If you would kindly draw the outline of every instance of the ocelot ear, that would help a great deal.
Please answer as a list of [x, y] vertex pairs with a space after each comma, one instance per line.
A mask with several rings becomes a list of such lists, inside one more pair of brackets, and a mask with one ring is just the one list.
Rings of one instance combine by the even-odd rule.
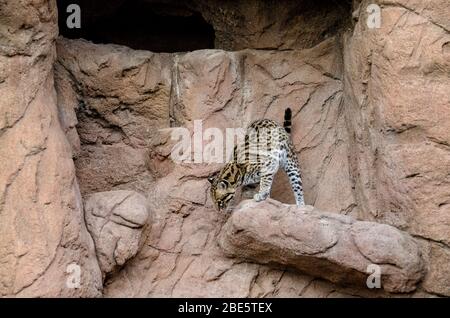
[[218, 171], [208, 176], [208, 181], [212, 184], [216, 178], [219, 172]]

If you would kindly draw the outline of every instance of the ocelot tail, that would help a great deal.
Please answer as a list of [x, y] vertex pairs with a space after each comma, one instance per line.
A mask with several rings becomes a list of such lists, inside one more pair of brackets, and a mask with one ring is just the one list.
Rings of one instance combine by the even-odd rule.
[[210, 192], [214, 205], [219, 211], [226, 209], [229, 203], [234, 197], [238, 187], [253, 184], [259, 183], [259, 192], [254, 195], [254, 199], [257, 201], [265, 200], [270, 195], [273, 179], [279, 168], [282, 168], [287, 174], [298, 206], [304, 206], [304, 200], [302, 184], [299, 166], [290, 135], [292, 113], [290, 108], [286, 108], [283, 127], [273, 120], [265, 119], [255, 121], [248, 127], [245, 135], [244, 142], [235, 146], [232, 160], [225, 165], [221, 170], [211, 175], [208, 179], [211, 184]]

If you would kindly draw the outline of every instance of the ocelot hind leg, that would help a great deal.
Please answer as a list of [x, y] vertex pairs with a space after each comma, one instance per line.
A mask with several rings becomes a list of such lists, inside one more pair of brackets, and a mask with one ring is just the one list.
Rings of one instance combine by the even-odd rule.
[[305, 206], [304, 197], [302, 183], [298, 162], [295, 154], [292, 155], [288, 157], [284, 166], [285, 171], [288, 176], [295, 198], [297, 206]]

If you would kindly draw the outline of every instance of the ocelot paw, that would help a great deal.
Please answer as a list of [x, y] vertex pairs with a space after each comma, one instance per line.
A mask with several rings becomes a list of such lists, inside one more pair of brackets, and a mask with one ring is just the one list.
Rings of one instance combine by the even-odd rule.
[[253, 198], [254, 198], [255, 201], [258, 202], [265, 200], [268, 196], [268, 194], [266, 194], [256, 193]]

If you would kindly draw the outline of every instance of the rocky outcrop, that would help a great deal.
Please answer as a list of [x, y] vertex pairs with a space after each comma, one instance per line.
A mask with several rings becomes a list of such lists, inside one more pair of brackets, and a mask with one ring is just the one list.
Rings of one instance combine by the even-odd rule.
[[0, 296], [85, 296], [100, 296], [102, 287], [101, 274], [95, 257], [93, 243], [84, 223], [83, 210], [70, 148], [58, 119], [57, 104], [53, 78], [53, 64], [55, 60], [54, 42], [57, 35], [57, 21], [55, 1], [1, 1], [0, 6], [0, 112], [0, 226]]
[[354, 175], [357, 195], [365, 212], [359, 216], [366, 219], [373, 218], [403, 228], [408, 227], [413, 234], [450, 245], [450, 225], [446, 222], [450, 209], [448, 202], [450, 191], [448, 176], [450, 169], [450, 123], [444, 115], [449, 111], [448, 75], [450, 71], [449, 55], [445, 48], [450, 40], [450, 21], [443, 19], [440, 14], [449, 10], [449, 2], [444, 1], [433, 1], [427, 9], [417, 1], [410, 3], [406, 1], [381, 1], [383, 8], [381, 17], [383, 22], [380, 29], [369, 29], [366, 24], [367, 14], [363, 9], [370, 3], [364, 0], [359, 6], [361, 14], [352, 36], [348, 34], [345, 41], [344, 58], [345, 71], [344, 90], [347, 106], [346, 116], [349, 129], [354, 132], [351, 143], [355, 150], [351, 155], [352, 171], [358, 171], [360, 175]]
[[[228, 215], [214, 212], [208, 193], [208, 182], [206, 178], [214, 167], [186, 164], [181, 166], [177, 165], [171, 173], [155, 182], [148, 195], [148, 203], [152, 216], [152, 227], [148, 237], [138, 254], [126, 264], [123, 270], [106, 280], [104, 294], [109, 297], [125, 296], [130, 297], [294, 297], [302, 296], [325, 297], [341, 296], [355, 293], [354, 289], [350, 289], [325, 282], [311, 276], [294, 272], [289, 268], [281, 266], [260, 265], [253, 262], [247, 262], [239, 257], [227, 257], [218, 244], [218, 238], [222, 227], [225, 223]], [[367, 288], [366, 293], [370, 295]]]
[[85, 206], [85, 215], [87, 227], [93, 238], [95, 245], [95, 249], [100, 267], [104, 276], [118, 270], [130, 259], [135, 256], [146, 237], [143, 233], [147, 228], [149, 216], [145, 197], [133, 191], [112, 191], [108, 192], [97, 193], [87, 196]]
[[[225, 132], [226, 127], [246, 127], [253, 119], [265, 117], [281, 121], [285, 107], [290, 106], [294, 113], [293, 139], [303, 167], [307, 201], [322, 209], [355, 213], [356, 207], [347, 163], [348, 151], [346, 142], [348, 138], [342, 108], [342, 86], [336, 38], [331, 39], [310, 50], [281, 52], [261, 51], [226, 52], [219, 50], [207, 50], [181, 54], [157, 54], [108, 45], [95, 45], [86, 41], [59, 39], [57, 45], [59, 58], [56, 70], [64, 85], [58, 88], [66, 98], [62, 118], [74, 118], [70, 113], [78, 112], [78, 130], [82, 146], [75, 160], [82, 193], [121, 189], [148, 191], [152, 188], [152, 182], [170, 173], [175, 165], [169, 157], [174, 142], [170, 138], [170, 126], [186, 127], [192, 131], [194, 120], [203, 120], [203, 130], [214, 126]], [[283, 174], [276, 181], [273, 197], [285, 202], [294, 202], [292, 194], [285, 190], [288, 183]], [[341, 200], [331, 200], [338, 195]], [[74, 149], [81, 147], [75, 142]]]
[[[430, 232], [440, 227], [443, 231], [425, 237], [410, 229], [426, 229], [428, 221], [418, 225], [413, 215], [430, 211], [420, 198], [427, 193], [405, 185], [415, 178], [419, 187], [426, 185], [404, 166], [415, 157], [399, 150], [417, 147], [425, 136], [416, 131], [411, 137], [407, 131], [395, 133], [381, 122], [395, 109], [396, 92], [386, 96], [380, 104], [376, 101], [384, 95], [379, 92], [367, 93], [385, 80], [383, 73], [370, 73], [368, 68], [387, 67], [389, 61], [369, 59], [366, 53], [380, 46], [364, 42], [366, 33], [372, 37], [386, 29], [367, 30], [365, 4], [355, 5], [354, 15], [357, 19], [353, 35], [330, 38], [310, 49], [282, 51], [268, 50], [247, 50], [236, 52], [205, 50], [186, 53], [162, 54], [134, 50], [112, 45], [95, 45], [86, 41], [59, 39], [57, 44], [58, 60], [56, 74], [66, 81], [62, 90], [67, 111], [78, 114], [77, 128], [81, 140], [75, 161], [83, 195], [100, 191], [126, 189], [148, 193], [157, 221], [141, 252], [116, 276], [109, 278], [106, 295], [160, 296], [187, 295], [207, 296], [187, 286], [202, 286], [214, 295], [315, 295], [311, 288], [317, 283], [305, 284], [307, 289], [290, 289], [284, 269], [271, 269], [273, 277], [284, 276], [278, 285], [255, 284], [270, 267], [257, 265], [247, 274], [248, 282], [241, 288], [228, 285], [234, 274], [241, 265], [220, 256], [221, 251], [213, 247], [223, 220], [220, 216], [215, 217], [207, 195], [207, 183], [203, 179], [221, 165], [179, 165], [172, 162], [169, 155], [174, 142], [170, 138], [170, 127], [186, 127], [192, 131], [194, 120], [203, 120], [203, 128], [216, 127], [223, 131], [228, 127], [243, 127], [256, 118], [266, 117], [280, 121], [285, 107], [293, 108], [293, 138], [303, 170], [306, 202], [319, 210], [339, 212], [359, 219], [389, 224], [414, 235], [421, 249], [426, 267], [423, 287], [429, 293], [441, 295], [448, 293], [444, 286], [449, 286], [438, 267], [427, 264], [440, 264], [448, 249], [443, 218], [437, 227], [429, 226]], [[285, 176], [281, 174], [276, 178], [272, 198], [285, 203], [293, 203]], [[436, 179], [440, 199], [434, 203], [440, 211], [445, 211], [444, 196], [446, 190], [445, 164], [441, 167], [443, 175], [431, 168], [428, 177]], [[228, 274], [211, 280], [198, 273], [207, 271], [206, 259], [213, 263], [212, 268], [225, 268]], [[315, 287], [317, 295], [328, 295], [327, 290], [338, 290], [333, 284], [321, 283], [322, 291]], [[399, 69], [391, 78], [397, 77], [399, 83], [408, 82], [403, 72]], [[200, 229], [193, 225], [184, 230], [183, 225], [191, 219], [199, 220]], [[189, 236], [204, 234], [191, 250]], [[441, 161], [446, 162], [445, 146], [440, 145]], [[251, 190], [245, 190], [237, 200], [251, 197]], [[413, 114], [403, 106], [397, 109], [399, 114]], [[364, 291], [352, 289], [350, 293], [367, 296]], [[395, 89], [394, 83], [386, 84], [386, 91]], [[392, 4], [383, 8], [383, 13], [394, 9]], [[194, 261], [192, 255], [205, 255]], [[309, 276], [298, 276], [306, 282]], [[353, 55], [362, 48], [361, 55]], [[427, 167], [424, 160], [420, 167]], [[142, 281], [152, 282], [144, 286]]]
[[[331, 39], [310, 50], [278, 52], [270, 51], [257, 51], [227, 52], [219, 50], [209, 50], [175, 54], [157, 54], [108, 45], [95, 45], [86, 41], [59, 39], [57, 45], [58, 58], [57, 75], [67, 80], [62, 90], [69, 110], [77, 112], [81, 144], [81, 150], [75, 160], [82, 191], [85, 195], [106, 190], [130, 189], [147, 192], [154, 222], [148, 238], [136, 257], [127, 262], [124, 269], [106, 280], [105, 296], [236, 296], [289, 295], [293, 297], [303, 293], [327, 295], [338, 289], [331, 285], [310, 283], [314, 278], [304, 275], [295, 276], [288, 271], [227, 259], [216, 245], [218, 233], [224, 217], [215, 213], [208, 197], [206, 176], [221, 166], [217, 164], [175, 164], [169, 157], [174, 141], [170, 139], [170, 130], [162, 128], [181, 126], [193, 129], [194, 120], [203, 119], [203, 129], [216, 126], [224, 131], [228, 127], [244, 127], [255, 118], [269, 117], [281, 121], [285, 107], [290, 106], [295, 114], [293, 131], [294, 139], [303, 167], [307, 202], [323, 209], [353, 214], [357, 208], [353, 198], [347, 162], [346, 130], [342, 109], [342, 88], [337, 39]], [[284, 202], [293, 202], [292, 192], [286, 190], [289, 186], [284, 174], [280, 174], [276, 179], [273, 197]], [[233, 282], [245, 272], [245, 280], [238, 286]], [[278, 284], [269, 284], [265, 272]], [[251, 196], [251, 189], [242, 194], [243, 198]], [[297, 280], [297, 288], [289, 288]], [[337, 195], [341, 200], [330, 200]]]
[[132, 51], [126, 47], [94, 45], [85, 41], [68, 41], [60, 38], [57, 45], [58, 61], [55, 70], [59, 80], [57, 84], [58, 95], [61, 99], [60, 109], [66, 130], [70, 131], [71, 127], [77, 126], [79, 138], [70, 138], [74, 150], [77, 173], [82, 193], [101, 192], [116, 189], [132, 189], [145, 192], [156, 176], [164, 173], [163, 164], [159, 164], [160, 158], [153, 149], [166, 141], [158, 130], [169, 126], [170, 66], [170, 55], [139, 51]]
[[[248, 1], [220, 4], [213, 0], [190, 1], [168, 13], [175, 1], [154, 1], [156, 11], [178, 15], [200, 13], [216, 30], [216, 49], [171, 54], [137, 51], [118, 45], [96, 45], [84, 40], [57, 39], [56, 1], [5, 1], [0, 4], [0, 129], [0, 263], [0, 296], [109, 296], [288, 297], [397, 296], [391, 292], [408, 292], [407, 296], [450, 296], [449, 167], [449, 63], [449, 1], [384, 0], [376, 2], [381, 6], [381, 29], [370, 29], [367, 24], [369, 1], [353, 1], [352, 14], [346, 4], [321, 1]], [[170, 139], [171, 127], [186, 127], [192, 132], [195, 120], [202, 120], [203, 128], [246, 127], [252, 120], [265, 117], [281, 121], [286, 106], [293, 108], [293, 139], [302, 168], [306, 202], [316, 208], [293, 215], [294, 208], [270, 201], [241, 210], [231, 216], [215, 212], [209, 197], [206, 177], [222, 165], [214, 164], [174, 163], [169, 156], [175, 141]], [[294, 202], [286, 179], [282, 173], [276, 179], [271, 197], [286, 204]], [[381, 266], [383, 291], [364, 287], [368, 262]], [[85, 1], [100, 8], [82, 11], [105, 16], [118, 13], [123, 0], [116, 0], [103, 7], [101, 1]], [[236, 196], [235, 205], [252, 195], [252, 189], [245, 189]], [[242, 244], [249, 239], [259, 252], [258, 258]], [[249, 230], [228, 235], [237, 227]], [[266, 219], [266, 228], [257, 224]], [[322, 230], [326, 223], [331, 231]], [[80, 281], [76, 283], [77, 267]]]
[[[346, 121], [350, 132], [350, 168], [355, 185], [355, 195], [359, 204], [359, 218], [389, 224], [408, 231], [412, 235], [423, 240], [425, 246], [430, 250], [430, 264], [440, 263], [450, 246], [450, 203], [450, 123], [448, 119], [450, 94], [449, 88], [450, 58], [448, 47], [450, 42], [449, 2], [444, 0], [432, 1], [398, 1], [380, 1], [382, 22], [380, 29], [370, 29], [367, 24], [367, 7], [372, 1], [363, 1], [356, 6], [354, 15], [358, 20], [352, 33], [347, 33], [344, 42], [344, 98], [346, 102]], [[425, 280], [428, 292], [450, 296], [450, 275], [444, 278], [447, 289], [443, 294], [441, 270], [432, 265]], [[447, 19], [442, 15], [446, 12]]]
[[259, 204], [252, 200], [244, 201], [236, 208], [224, 226], [219, 237], [219, 244], [228, 256], [241, 258], [265, 264], [275, 263], [294, 268], [299, 271], [317, 277], [321, 277], [338, 284], [366, 286], [369, 274], [373, 273], [370, 266], [378, 265], [381, 276], [381, 287], [390, 292], [401, 293], [414, 291], [424, 272], [423, 263], [419, 247], [412, 237], [391, 226], [371, 222], [357, 221], [351, 217], [320, 211], [310, 206], [299, 208], [269, 199]]

